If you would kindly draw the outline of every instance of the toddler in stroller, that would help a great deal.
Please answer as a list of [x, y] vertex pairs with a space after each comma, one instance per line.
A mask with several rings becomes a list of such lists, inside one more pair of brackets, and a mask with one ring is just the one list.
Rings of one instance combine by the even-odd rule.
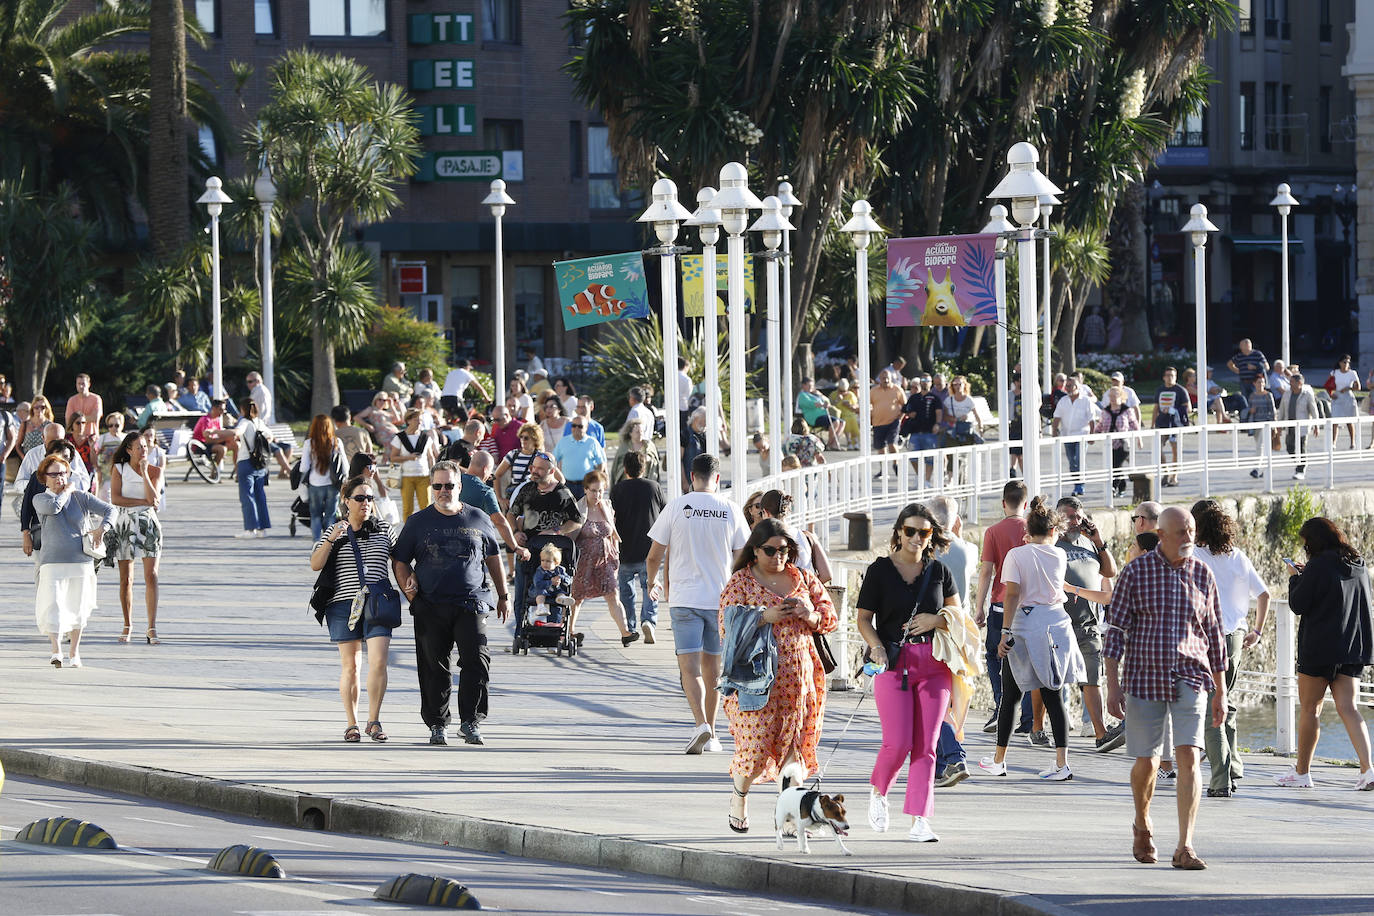
[[554, 648], [560, 656], [565, 650], [569, 656], [576, 655], [580, 640], [569, 631], [569, 611], [573, 604], [570, 592], [576, 553], [572, 540], [564, 535], [533, 535], [527, 544], [533, 556], [518, 570], [516, 592], [521, 598], [518, 604], [512, 654], [528, 654], [529, 648]]
[[573, 603], [569, 593], [572, 575], [562, 566], [562, 552], [554, 543], [544, 545], [540, 552], [540, 567], [534, 571], [529, 597], [535, 606], [534, 613], [552, 623], [561, 623], [564, 615], [563, 607], [570, 607]]

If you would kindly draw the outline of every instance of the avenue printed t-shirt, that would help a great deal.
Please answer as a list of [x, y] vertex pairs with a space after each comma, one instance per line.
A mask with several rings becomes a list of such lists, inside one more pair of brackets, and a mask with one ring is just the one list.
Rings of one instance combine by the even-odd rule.
[[1024, 517], [1012, 516], [1003, 519], [987, 529], [984, 535], [982, 546], [981, 561], [994, 564], [994, 573], [990, 601], [997, 604], [1002, 603], [1005, 591], [1001, 573], [1004, 558], [1011, 549], [1023, 545], [1026, 532], [1026, 523]]
[[694, 492], [673, 499], [665, 508], [649, 531], [650, 540], [669, 548], [669, 605], [713, 610], [719, 606], [721, 593], [729, 577], [734, 555], [747, 541], [749, 532], [738, 507], [714, 493]]
[[426, 601], [442, 604], [463, 604], [475, 600], [489, 607], [495, 606], [495, 595], [485, 567], [485, 559], [498, 553], [498, 544], [495, 529], [487, 515], [475, 508], [464, 505], [453, 515], [446, 515], [433, 505], [415, 513], [407, 520], [392, 551], [393, 559], [411, 565], [415, 571], [419, 596]]

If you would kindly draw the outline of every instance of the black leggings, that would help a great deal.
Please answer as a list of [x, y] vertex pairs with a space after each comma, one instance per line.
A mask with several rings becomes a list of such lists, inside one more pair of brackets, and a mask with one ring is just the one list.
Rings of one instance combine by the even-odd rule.
[[[1023, 692], [1015, 680], [1009, 661], [1002, 659], [1002, 695], [998, 710], [997, 747], [1008, 746], [1014, 723], [1018, 715]], [[1040, 692], [1051, 727], [1055, 748], [1067, 748], [1067, 722], [1059, 691], [1042, 686]]]

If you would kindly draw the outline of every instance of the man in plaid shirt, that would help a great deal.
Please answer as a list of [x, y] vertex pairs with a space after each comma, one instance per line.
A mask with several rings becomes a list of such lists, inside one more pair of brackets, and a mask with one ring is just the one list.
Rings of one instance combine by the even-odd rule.
[[1133, 855], [1138, 862], [1157, 862], [1149, 813], [1164, 736], [1166, 715], [1172, 722], [1176, 748], [1179, 843], [1171, 862], [1176, 869], [1199, 870], [1207, 866], [1191, 847], [1200, 791], [1198, 749], [1204, 746], [1206, 692], [1211, 689], [1213, 714], [1219, 722], [1225, 711], [1226, 650], [1216, 582], [1208, 566], [1193, 557], [1195, 524], [1190, 513], [1174, 506], [1161, 512], [1158, 521], [1159, 546], [1126, 565], [1113, 590], [1103, 650], [1107, 670], [1109, 711], [1127, 723], [1127, 754], [1136, 758], [1131, 775], [1135, 812]]

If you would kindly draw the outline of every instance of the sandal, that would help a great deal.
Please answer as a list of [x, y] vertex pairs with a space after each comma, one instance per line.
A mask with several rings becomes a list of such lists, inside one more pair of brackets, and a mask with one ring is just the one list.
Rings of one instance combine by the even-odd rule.
[[1185, 846], [1175, 850], [1171, 863], [1174, 868], [1185, 870], [1203, 870], [1207, 868], [1205, 861], [1201, 859], [1191, 847]]
[[124, 626], [117, 640], [118, 643], [125, 644], [130, 643], [131, 633], [131, 626]]
[[[748, 833], [749, 827], [747, 812], [742, 816], [736, 816], [731, 813], [728, 817], [728, 826], [733, 832], [740, 833]], [[741, 792], [736, 788], [732, 787], [734, 794], [741, 798], [747, 798], [747, 792]]]
[[360, 742], [360, 732], [357, 725], [353, 724], [346, 727], [343, 741], [347, 743], [356, 743]]
[[384, 742], [388, 740], [388, 737], [382, 729], [380, 720], [375, 720], [367, 723], [365, 732], [374, 742]]
[[161, 642], [157, 634], [156, 628], [150, 627], [146, 632], [145, 637], [148, 645], [160, 645]]
[[1134, 842], [1132, 853], [1136, 861], [1146, 864], [1154, 864], [1157, 860], [1156, 849], [1152, 841], [1152, 834], [1150, 830], [1137, 827], [1132, 824]]

